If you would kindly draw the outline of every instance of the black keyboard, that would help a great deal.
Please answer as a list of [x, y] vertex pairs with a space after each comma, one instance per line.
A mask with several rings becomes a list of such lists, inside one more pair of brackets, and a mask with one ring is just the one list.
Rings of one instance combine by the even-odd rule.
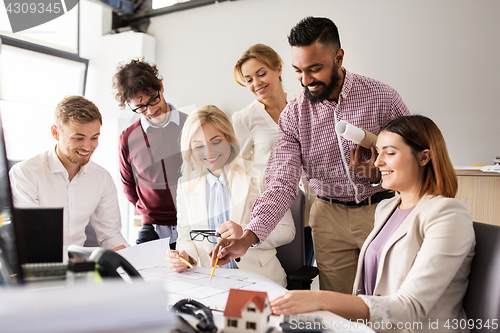
[[64, 279], [66, 278], [67, 264], [60, 262], [54, 262], [52, 263], [37, 263], [23, 264], [22, 267], [24, 278], [24, 280], [28, 282], [30, 281], [51, 280]]

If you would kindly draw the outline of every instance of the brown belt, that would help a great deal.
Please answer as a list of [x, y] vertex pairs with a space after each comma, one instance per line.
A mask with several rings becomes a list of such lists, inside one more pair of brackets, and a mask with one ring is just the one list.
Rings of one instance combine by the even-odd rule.
[[328, 202], [332, 204], [340, 204], [346, 207], [347, 208], [352, 208], [359, 207], [365, 205], [369, 205], [377, 203], [387, 198], [392, 198], [396, 194], [392, 191], [384, 191], [382, 192], [378, 192], [362, 201], [358, 203], [354, 201], [348, 201], [346, 202], [335, 199], [325, 198], [327, 197], [316, 196], [320, 199], [324, 201]]

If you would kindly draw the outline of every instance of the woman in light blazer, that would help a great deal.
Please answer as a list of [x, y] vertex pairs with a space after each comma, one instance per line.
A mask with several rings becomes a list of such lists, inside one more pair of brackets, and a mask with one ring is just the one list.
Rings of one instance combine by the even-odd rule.
[[317, 310], [328, 310], [350, 319], [362, 321], [377, 331], [420, 332], [468, 332], [462, 301], [467, 288], [471, 262], [474, 254], [475, 239], [470, 212], [462, 202], [454, 198], [458, 187], [456, 175], [448, 155], [443, 137], [436, 125], [428, 118], [421, 116], [408, 116], [394, 119], [384, 125], [379, 135], [376, 146], [379, 154], [375, 162], [382, 175], [383, 187], [397, 191], [399, 195], [381, 202], [376, 209], [374, 228], [362, 247], [352, 296], [325, 291], [289, 292], [270, 302], [276, 314], [303, 312]]
[[[196, 109], [187, 119], [181, 134], [181, 148], [183, 156], [182, 176], [179, 180], [177, 195], [177, 219], [178, 237], [176, 249], [167, 253], [166, 258], [167, 264], [174, 272], [183, 272], [188, 266], [178, 257], [180, 256], [194, 266], [210, 267], [209, 253], [217, 242], [213, 236], [191, 238], [190, 231], [195, 230], [216, 230], [216, 234], [224, 238], [241, 237], [244, 227], [250, 222], [250, 214], [253, 203], [264, 189], [263, 179], [265, 166], [246, 161], [239, 154], [239, 147], [230, 120], [221, 110], [214, 106], [207, 106]], [[263, 275], [284, 286], [286, 285], [286, 275], [276, 255], [276, 247], [292, 242], [295, 235], [295, 226], [289, 210], [280, 222], [278, 226], [261, 245], [250, 250], [244, 256], [229, 263], [226, 268], [241, 268]]]

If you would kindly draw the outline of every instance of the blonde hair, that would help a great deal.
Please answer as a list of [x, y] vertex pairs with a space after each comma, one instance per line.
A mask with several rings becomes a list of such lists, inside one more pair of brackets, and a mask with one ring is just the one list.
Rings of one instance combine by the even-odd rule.
[[[246, 62], [251, 59], [257, 59], [263, 63], [272, 70], [277, 70], [282, 67], [283, 62], [279, 54], [270, 47], [266, 45], [262, 44], [255, 44], [245, 51], [239, 59], [236, 64], [233, 70], [233, 77], [236, 82], [237, 83], [242, 86], [245, 86], [244, 81], [244, 76], [241, 69], [242, 65]], [[281, 76], [280, 79], [281, 82]]]
[[187, 181], [198, 180], [209, 170], [195, 160], [191, 146], [191, 141], [194, 135], [204, 124], [209, 123], [213, 125], [218, 130], [224, 134], [231, 147], [231, 152], [226, 170], [228, 179], [231, 180], [233, 173], [243, 171], [236, 168], [235, 160], [239, 153], [240, 149], [233, 127], [227, 115], [214, 105], [206, 105], [208, 106], [199, 107], [188, 116], [182, 130], [180, 143], [183, 161], [181, 169], [183, 178]]
[[62, 129], [66, 123], [70, 120], [79, 125], [89, 123], [98, 120], [102, 126], [102, 117], [100, 111], [94, 103], [81, 96], [75, 95], [71, 96], [67, 96], [61, 100], [56, 107], [54, 115], [54, 123], [58, 129]]

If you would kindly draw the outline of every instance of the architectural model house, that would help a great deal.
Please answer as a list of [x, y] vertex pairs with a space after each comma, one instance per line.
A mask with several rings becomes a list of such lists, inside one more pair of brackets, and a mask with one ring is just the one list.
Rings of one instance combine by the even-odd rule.
[[225, 325], [224, 332], [256, 332], [263, 333], [267, 331], [269, 319], [271, 314], [269, 303], [266, 292], [262, 292], [234, 289], [230, 289], [229, 294], [224, 313], [225, 321]]

